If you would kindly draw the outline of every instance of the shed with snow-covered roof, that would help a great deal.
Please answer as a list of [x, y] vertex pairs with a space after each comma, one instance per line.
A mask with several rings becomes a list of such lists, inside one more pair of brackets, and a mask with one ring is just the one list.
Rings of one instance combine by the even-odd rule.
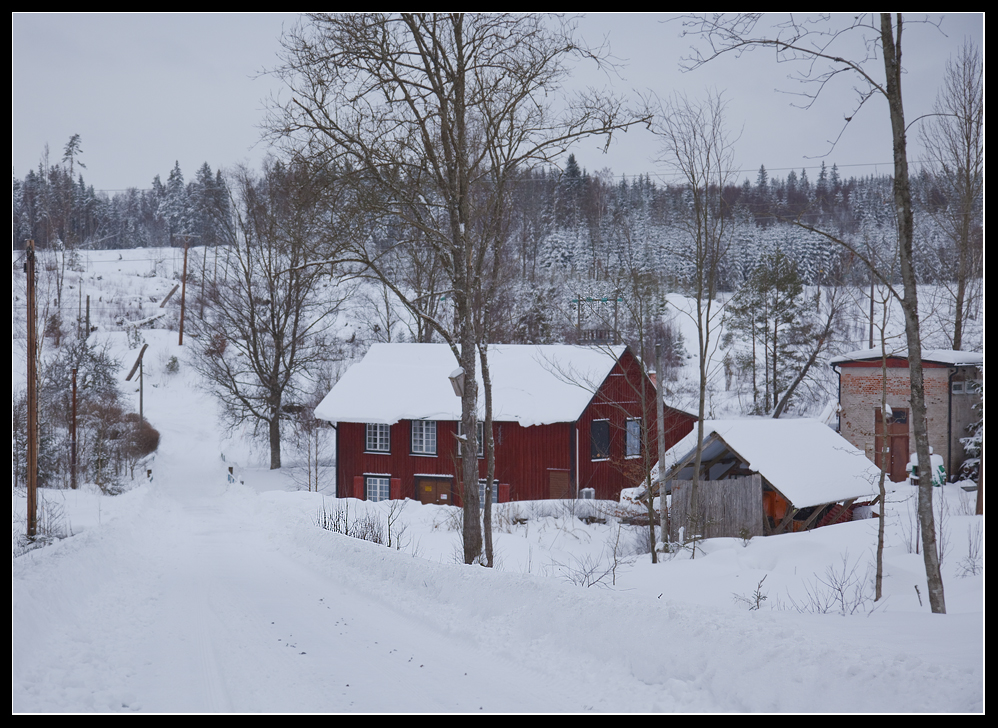
[[[889, 350], [884, 358], [880, 347], [850, 352], [832, 359], [830, 363], [839, 373], [839, 432], [851, 443], [865, 452], [869, 459], [879, 465], [881, 457], [880, 450], [885, 450], [885, 464], [892, 481], [901, 482], [907, 479], [906, 467], [915, 443], [910, 416], [910, 375], [906, 348]], [[951, 350], [926, 350], [921, 353], [929, 443], [936, 454], [942, 456], [947, 472], [956, 475], [966, 457], [961, 439], [969, 436], [968, 425], [980, 419], [981, 413], [974, 408], [982, 402], [983, 353]], [[887, 417], [882, 417], [881, 404], [885, 380], [884, 369], [886, 367]], [[886, 446], [877, 447], [878, 439], [882, 444], [886, 436]]]
[[[497, 501], [578, 497], [582, 490], [592, 488], [596, 498], [617, 499], [621, 489], [641, 483], [650, 466], [646, 443], [655, 443], [654, 387], [630, 350], [624, 346], [493, 345], [488, 348], [493, 391], [493, 436], [496, 446]], [[348, 370], [315, 410], [316, 417], [336, 424], [338, 495], [370, 499], [409, 498], [431, 503], [460, 504], [459, 479], [461, 457], [471, 444], [459, 448], [460, 398], [455, 395], [449, 379], [457, 364], [450, 347], [440, 344], [374, 344], [363, 359]], [[671, 445], [691, 430], [695, 417], [667, 408], [665, 437]], [[485, 476], [481, 430], [475, 436], [481, 476]]]
[[[805, 530], [851, 519], [857, 505], [874, 503], [878, 489], [879, 470], [859, 450], [817, 419], [755, 419], [706, 421], [700, 468], [697, 519], [705, 537], [766, 535]], [[696, 435], [694, 431], [666, 453], [666, 489], [672, 493], [672, 538], [678, 537], [678, 527], [687, 527], [690, 493], [696, 454]]]

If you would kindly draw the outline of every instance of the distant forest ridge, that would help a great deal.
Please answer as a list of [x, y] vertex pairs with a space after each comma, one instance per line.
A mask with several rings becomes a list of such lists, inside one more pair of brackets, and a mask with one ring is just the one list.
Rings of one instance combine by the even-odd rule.
[[[689, 274], [689, 236], [684, 226], [689, 192], [683, 185], [657, 184], [647, 176], [618, 180], [607, 170], [590, 175], [570, 155], [564, 170], [540, 169], [523, 172], [510, 207], [506, 256], [523, 281], [570, 279], [611, 281], [620, 269], [645, 273], [678, 287]], [[896, 240], [890, 175], [842, 178], [836, 166], [823, 165], [813, 181], [805, 169], [776, 178], [760, 167], [755, 182], [727, 185], [719, 197], [730, 238], [723, 266], [722, 288], [732, 290], [746, 280], [762, 258], [778, 250], [792, 259], [806, 283], [815, 285], [835, 280], [858, 283], [868, 278], [868, 273], [853, 264], [841, 246], [796, 224], [804, 223], [844, 239], [889, 270], [895, 258]], [[60, 163], [40, 166], [12, 184], [13, 249], [23, 249], [26, 239], [34, 239], [37, 249], [117, 249], [180, 246], [186, 238], [193, 245], [226, 245], [232, 208], [226, 175], [204, 163], [188, 183], [177, 163], [164, 184], [157, 174], [148, 190], [131, 189], [109, 195], [87, 185], [71, 144]], [[916, 211], [916, 258], [923, 283], [952, 281], [954, 252], [944, 219], [951, 206], [942, 183], [925, 170], [912, 179]], [[394, 226], [382, 220], [372, 223], [367, 235], [372, 245], [391, 246]], [[981, 248], [983, 204], [973, 224]]]

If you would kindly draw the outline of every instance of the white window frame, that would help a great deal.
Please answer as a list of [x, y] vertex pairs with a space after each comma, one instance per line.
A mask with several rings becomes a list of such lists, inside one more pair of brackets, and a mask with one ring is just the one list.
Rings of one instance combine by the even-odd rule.
[[437, 455], [437, 422], [428, 420], [413, 420], [411, 431], [411, 453], [419, 455]]
[[365, 499], [372, 502], [379, 502], [385, 500], [390, 500], [390, 477], [386, 476], [371, 476], [369, 475], [365, 477]]
[[[479, 478], [479, 486], [480, 508], [484, 508], [485, 502], [485, 490], [487, 482], [487, 478]], [[494, 478], [492, 489], [492, 501], [493, 505], [497, 504], [499, 480]]]
[[365, 452], [376, 453], [390, 453], [390, 425], [377, 423], [367, 423], [365, 437]]
[[641, 456], [641, 418], [627, 418], [625, 426], [626, 430], [625, 445], [625, 458], [637, 458]]

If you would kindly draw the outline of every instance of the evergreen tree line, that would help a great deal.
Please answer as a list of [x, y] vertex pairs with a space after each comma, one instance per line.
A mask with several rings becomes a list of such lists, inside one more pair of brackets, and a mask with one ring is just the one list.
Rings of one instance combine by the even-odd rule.
[[213, 172], [206, 162], [198, 169], [192, 181], [186, 183], [178, 162], [169, 174], [165, 185], [157, 174], [150, 189], [140, 190], [133, 188], [111, 195], [98, 191], [86, 183], [75, 152], [78, 147], [78, 137], [74, 137], [59, 162], [48, 164], [48, 153], [36, 169], [29, 171], [23, 179], [14, 178], [12, 190], [12, 233], [14, 249], [24, 249], [26, 239], [33, 239], [38, 250], [122, 249], [181, 246], [186, 235], [193, 244], [214, 246], [220, 242], [223, 222], [228, 213], [229, 192], [221, 170]]
[[[548, 282], [610, 282], [621, 269], [653, 275], [675, 291], [689, 278], [687, 240], [680, 225], [689, 203], [683, 185], [657, 184], [647, 175], [616, 180], [608, 169], [590, 175], [570, 155], [564, 170], [544, 169], [523, 172], [509, 216], [510, 273], [532, 287]], [[212, 246], [224, 242], [224, 230], [231, 214], [229, 189], [223, 173], [204, 163], [187, 183], [178, 162], [163, 183], [157, 174], [148, 190], [130, 189], [110, 196], [86, 184], [79, 159], [79, 137], [73, 136], [60, 161], [49, 165], [47, 157], [22, 179], [12, 180], [12, 247], [22, 249], [26, 239], [34, 239], [37, 249], [116, 249], [181, 246], [186, 237], [192, 244]], [[842, 247], [796, 225], [798, 221], [842, 236], [889, 269], [894, 258], [895, 239], [890, 176], [882, 175], [843, 179], [834, 164], [829, 170], [824, 163], [812, 184], [805, 168], [779, 179], [760, 167], [754, 185], [748, 180], [725, 189], [720, 197], [722, 214], [730, 216], [731, 243], [721, 267], [720, 289], [733, 291], [749, 278], [760, 261], [778, 250], [794, 262], [806, 284], [825, 284], [842, 263]], [[914, 178], [920, 280], [926, 283], [950, 282], [955, 255], [938, 217], [953, 206], [941, 181], [927, 171]], [[383, 223], [373, 234], [385, 248], [392, 244], [392, 225]], [[980, 250], [983, 241], [981, 200], [972, 223]], [[867, 274], [858, 266], [847, 282], [863, 283]]]
[[[638, 267], [680, 287], [688, 277], [688, 241], [681, 224], [690, 201], [683, 185], [657, 184], [647, 176], [614, 181], [608, 170], [590, 176], [570, 159], [563, 173], [540, 171], [525, 175], [516, 238], [521, 275], [530, 281], [561, 272], [582, 280], [606, 280], [623, 267]], [[720, 290], [733, 291], [746, 281], [761, 260], [779, 250], [795, 263], [807, 285], [826, 284], [842, 261], [842, 247], [799, 226], [798, 222], [830, 232], [846, 240], [890, 270], [895, 255], [896, 241], [891, 178], [885, 174], [843, 180], [834, 165], [830, 170], [823, 164], [816, 183], [810, 183], [806, 168], [780, 179], [769, 176], [764, 167], [760, 168], [755, 186], [748, 181], [727, 187], [720, 196], [721, 214], [729, 217], [730, 244], [721, 267]], [[957, 203], [947, 198], [945, 188], [934, 175], [924, 172], [912, 179], [916, 202], [918, 262], [923, 283], [951, 281], [952, 266], [945, 265], [947, 256], [956, 257], [937, 217]], [[983, 204], [981, 200], [973, 224], [981, 248]], [[860, 283], [866, 280], [866, 272], [857, 267], [847, 282]]]

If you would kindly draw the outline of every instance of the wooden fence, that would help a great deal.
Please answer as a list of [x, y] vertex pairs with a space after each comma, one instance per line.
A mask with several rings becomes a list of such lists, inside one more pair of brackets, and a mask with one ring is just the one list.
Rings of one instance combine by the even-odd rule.
[[[702, 538], [726, 537], [751, 537], [763, 535], [764, 514], [763, 510], [762, 479], [758, 473], [747, 477], [739, 477], [715, 481], [701, 481], [698, 486], [698, 517], [695, 521]], [[670, 536], [673, 541], [678, 540], [679, 529], [684, 527], [684, 538], [690, 538], [689, 516], [692, 481], [672, 481], [671, 488], [672, 495], [670, 511]]]

